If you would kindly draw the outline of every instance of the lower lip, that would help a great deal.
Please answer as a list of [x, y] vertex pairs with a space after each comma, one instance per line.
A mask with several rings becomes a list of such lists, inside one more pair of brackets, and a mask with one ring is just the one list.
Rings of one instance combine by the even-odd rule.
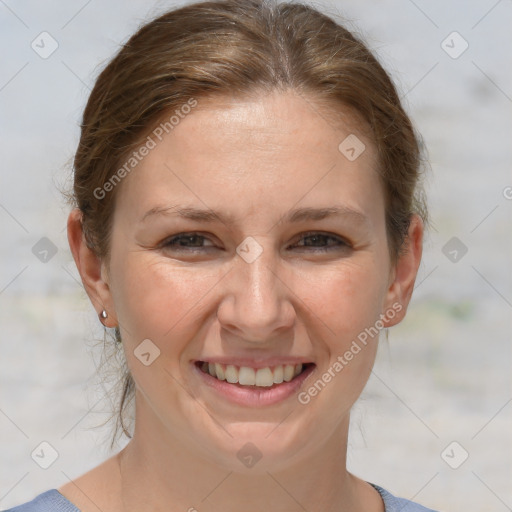
[[305, 380], [314, 370], [317, 366], [313, 365], [308, 367], [299, 375], [290, 381], [268, 387], [250, 386], [244, 386], [237, 384], [231, 384], [226, 381], [222, 381], [201, 370], [196, 364], [192, 364], [194, 370], [206, 385], [228, 400], [239, 405], [251, 407], [262, 407], [272, 405], [283, 401], [296, 394]]

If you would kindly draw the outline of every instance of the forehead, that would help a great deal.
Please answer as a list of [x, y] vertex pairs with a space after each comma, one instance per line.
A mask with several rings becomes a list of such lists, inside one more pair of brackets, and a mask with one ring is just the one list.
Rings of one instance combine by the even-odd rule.
[[[303, 153], [330, 154], [337, 152], [341, 136], [355, 135], [369, 143], [368, 133], [356, 112], [345, 107], [333, 108], [333, 105], [299, 92], [288, 90], [263, 94], [258, 92], [243, 96], [213, 96], [199, 99], [196, 107], [173, 128], [174, 137], [182, 146], [184, 151], [197, 151], [219, 150], [218, 143], [229, 144], [226, 148], [232, 151], [248, 149], [252, 151], [273, 152], [275, 156], [300, 146]], [[367, 159], [372, 156], [373, 148], [369, 148]], [[201, 140], [193, 140], [192, 135], [197, 135]]]
[[150, 133], [154, 146], [123, 181], [117, 203], [134, 222], [148, 210], [162, 204], [179, 201], [220, 209], [232, 208], [231, 213], [236, 214], [235, 208], [243, 208], [246, 214], [260, 212], [266, 208], [291, 208], [299, 203], [332, 202], [341, 203], [348, 207], [379, 206], [381, 192], [375, 162], [375, 150], [370, 140], [357, 127], [358, 123], [347, 113], [335, 124], [332, 116], [309, 98], [293, 92], [275, 93], [263, 96], [247, 97], [243, 99], [226, 96], [197, 100], [197, 106], [170, 128]]

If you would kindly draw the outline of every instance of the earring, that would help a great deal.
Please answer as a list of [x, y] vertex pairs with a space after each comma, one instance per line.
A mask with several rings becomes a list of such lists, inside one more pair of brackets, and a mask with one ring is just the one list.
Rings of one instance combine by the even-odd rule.
[[108, 316], [106, 310], [102, 310], [100, 314], [99, 315], [100, 322], [103, 323], [103, 320], [107, 318]]

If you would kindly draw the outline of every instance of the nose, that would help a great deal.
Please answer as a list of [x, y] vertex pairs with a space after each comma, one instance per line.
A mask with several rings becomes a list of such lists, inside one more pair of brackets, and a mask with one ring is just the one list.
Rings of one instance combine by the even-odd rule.
[[253, 344], [262, 345], [268, 342], [277, 336], [282, 337], [284, 332], [293, 326], [295, 318], [295, 311], [293, 305], [293, 285], [290, 272], [285, 272], [279, 259], [270, 247], [265, 247], [260, 243], [263, 252], [253, 261], [246, 260], [238, 255], [233, 262], [234, 267], [225, 278], [222, 299], [217, 310], [217, 317], [222, 328], [231, 333], [237, 339]]

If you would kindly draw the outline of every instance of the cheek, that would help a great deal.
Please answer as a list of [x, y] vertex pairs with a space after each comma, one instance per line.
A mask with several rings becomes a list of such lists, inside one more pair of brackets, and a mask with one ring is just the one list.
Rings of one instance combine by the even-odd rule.
[[375, 326], [381, 312], [386, 289], [386, 280], [379, 265], [371, 264], [372, 258], [369, 254], [357, 264], [348, 262], [325, 274], [322, 279], [306, 279], [303, 288], [308, 306], [318, 317], [313, 320], [317, 330], [308, 331], [311, 337], [315, 336], [322, 340], [325, 356], [321, 361], [318, 374], [298, 396], [299, 403], [312, 408], [310, 428], [320, 428], [314, 423], [320, 410], [324, 420], [322, 428], [326, 437], [330, 436], [338, 426], [343, 413], [349, 411], [360, 395], [368, 380], [374, 363], [378, 344], [378, 331]]
[[[337, 403], [342, 406], [348, 407], [356, 400], [366, 383], [375, 359], [379, 336], [380, 316], [387, 289], [386, 277], [379, 265], [369, 264], [372, 257], [368, 256], [368, 261], [363, 262], [361, 257], [361, 264], [348, 263], [330, 271], [321, 278], [312, 279], [312, 276], [304, 276], [301, 286], [304, 300], [310, 311], [314, 313], [313, 321], [316, 328], [312, 327], [313, 334], [323, 341], [327, 360], [322, 362], [323, 382], [331, 389], [331, 393], [326, 393], [322, 400], [329, 400], [328, 396], [336, 389]], [[319, 383], [318, 389], [322, 389], [323, 384]], [[314, 388], [312, 394], [317, 392]]]
[[312, 312], [324, 323], [326, 328], [334, 338], [347, 341], [352, 335], [357, 335], [360, 330], [374, 323], [381, 312], [387, 289], [387, 278], [382, 268], [374, 263], [372, 256], [368, 254], [357, 261], [346, 261], [334, 268], [327, 269], [323, 271], [316, 270], [310, 273], [304, 272], [298, 282], [297, 293]]
[[174, 265], [160, 256], [148, 254], [134, 254], [125, 258], [122, 264], [116, 267], [115, 293], [114, 298], [116, 310], [129, 345], [135, 345], [146, 338], [153, 340], [161, 348], [172, 346], [173, 352], [181, 349], [180, 341], [186, 342], [187, 327], [191, 329], [191, 319], [195, 317], [208, 300], [208, 293], [222, 278], [223, 273], [204, 269]]
[[[150, 339], [159, 347], [163, 356], [169, 356], [171, 366], [177, 363], [181, 354], [192, 340], [206, 338], [210, 318], [215, 320], [215, 308], [219, 307], [226, 292], [222, 281], [228, 269], [224, 267], [202, 264], [178, 264], [159, 254], [137, 251], [125, 253], [125, 258], [118, 258], [112, 277], [112, 291], [124, 343], [133, 349], [145, 339]], [[366, 328], [374, 324], [382, 310], [387, 279], [373, 252], [361, 253], [356, 257], [327, 263], [312, 263], [298, 267], [283, 268], [277, 275], [282, 283], [280, 295], [292, 304], [299, 321], [309, 324], [308, 328], [324, 343], [331, 354], [343, 353], [353, 340]], [[228, 280], [231, 284], [236, 277], [230, 273]]]
[[[114, 302], [119, 321], [127, 365], [135, 381], [137, 389], [145, 396], [145, 401], [149, 404], [163, 399], [173, 411], [178, 418], [185, 418], [198, 411], [188, 409], [190, 405], [182, 396], [182, 373], [181, 362], [185, 351], [189, 349], [191, 340], [202, 338], [198, 333], [204, 326], [204, 310], [209, 298], [208, 292], [222, 279], [223, 272], [200, 271], [196, 268], [177, 267], [157, 256], [139, 253], [127, 256], [116, 268]], [[145, 352], [149, 352], [151, 360], [146, 366], [142, 358]], [[158, 348], [146, 344], [141, 344], [147, 338]]]
[[[197, 326], [203, 315], [208, 315], [214, 300], [219, 305], [222, 299], [221, 283], [226, 270], [209, 268], [199, 265], [179, 266], [158, 255], [135, 253], [129, 254], [116, 266], [113, 278], [113, 290], [116, 312], [130, 344], [138, 343], [146, 338], [163, 342], [173, 339], [173, 347], [178, 348], [180, 340], [186, 341], [186, 331], [201, 328]], [[324, 323], [326, 331], [336, 338], [346, 340], [374, 322], [382, 310], [387, 281], [382, 268], [376, 264], [375, 259], [369, 253], [354, 260], [341, 261], [337, 264], [321, 265], [312, 264], [282, 272], [278, 277], [285, 284], [283, 293], [294, 306], [296, 313], [313, 322]]]

